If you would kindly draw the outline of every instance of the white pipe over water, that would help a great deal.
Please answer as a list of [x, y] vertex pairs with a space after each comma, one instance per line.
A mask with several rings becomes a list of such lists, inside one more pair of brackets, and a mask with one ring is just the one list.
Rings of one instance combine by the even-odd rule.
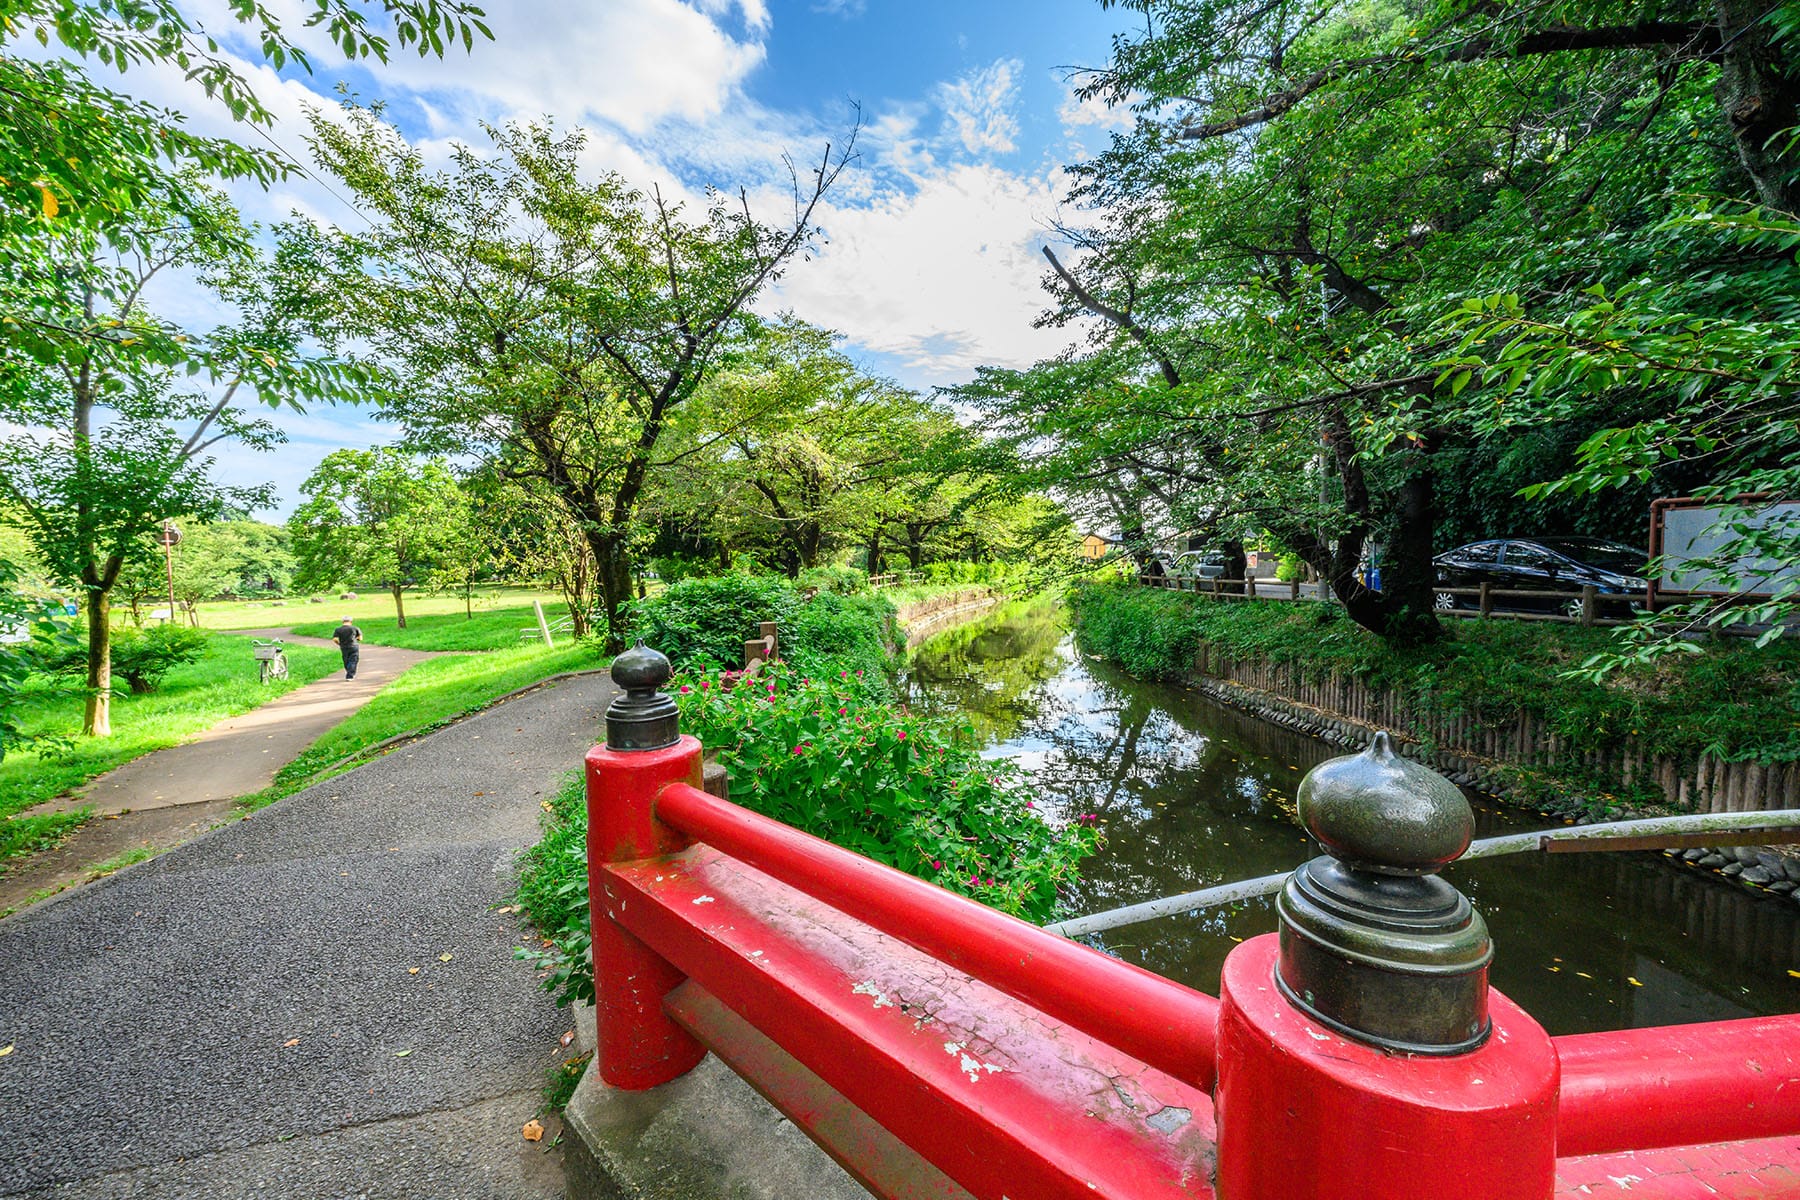
[[[1473, 842], [1457, 862], [1537, 850], [1543, 839], [1576, 840], [1597, 835], [1623, 833], [1650, 835], [1712, 832], [1800, 824], [1800, 809], [1755, 812], [1700, 814], [1633, 819], [1506, 835]], [[1187, 911], [1245, 900], [1279, 891], [1288, 877], [1287, 872], [1219, 885], [1075, 918], [1045, 926], [1046, 931], [1071, 938], [1139, 923]]]

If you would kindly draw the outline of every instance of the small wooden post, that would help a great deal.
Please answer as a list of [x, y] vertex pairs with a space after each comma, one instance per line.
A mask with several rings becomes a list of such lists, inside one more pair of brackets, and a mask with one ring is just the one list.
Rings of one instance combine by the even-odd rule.
[[1479, 586], [1480, 597], [1479, 595], [1480, 614], [1482, 618], [1492, 617], [1493, 609], [1492, 584], [1487, 581], [1482, 581]]
[[1297, 577], [1289, 581], [1290, 597], [1290, 601], [1297, 602], [1300, 598], [1300, 579]]
[[1598, 614], [1598, 591], [1595, 585], [1590, 584], [1582, 586], [1581, 595], [1580, 624], [1585, 627], [1593, 626]]
[[540, 632], [546, 647], [553, 648], [552, 636], [540, 601], [534, 600], [533, 605]]

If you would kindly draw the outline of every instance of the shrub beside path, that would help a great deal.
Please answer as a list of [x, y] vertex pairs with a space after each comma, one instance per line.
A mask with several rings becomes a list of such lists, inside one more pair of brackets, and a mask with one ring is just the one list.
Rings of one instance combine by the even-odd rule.
[[367, 1197], [531, 1200], [562, 1195], [561, 1169], [550, 1142], [525, 1142], [520, 1127], [541, 1110], [545, 1070], [566, 1056], [558, 1037], [571, 1026], [510, 952], [521, 936], [517, 915], [494, 912], [512, 894], [514, 854], [537, 839], [540, 806], [596, 739], [613, 688], [603, 676], [566, 679], [499, 705], [141, 864], [0, 921], [0, 1051], [0, 1157], [0, 1197]]

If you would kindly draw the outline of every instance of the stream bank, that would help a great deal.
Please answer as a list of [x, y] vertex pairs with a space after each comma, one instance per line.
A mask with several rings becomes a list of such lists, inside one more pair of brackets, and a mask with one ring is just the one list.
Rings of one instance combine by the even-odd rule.
[[[1063, 609], [1043, 602], [1013, 603], [916, 647], [901, 685], [905, 701], [917, 710], [965, 718], [990, 757], [1011, 759], [1029, 774], [1043, 807], [1056, 821], [1096, 812], [1108, 841], [1065, 899], [1070, 916], [1291, 868], [1314, 853], [1294, 814], [1294, 790], [1305, 771], [1342, 749], [1318, 737], [1223, 706], [1197, 687], [1141, 681], [1076, 649]], [[1800, 1010], [1800, 979], [1788, 974], [1800, 957], [1800, 903], [1739, 887], [1715, 874], [1683, 868], [1657, 854], [1522, 855], [1453, 865], [1446, 874], [1483, 912], [1495, 937], [1494, 981], [1556, 1034], [1737, 1017]], [[1271, 899], [1159, 919], [1091, 939], [1100, 948], [1207, 992], [1215, 991], [1224, 956], [1236, 942], [1275, 928]], [[1480, 837], [1562, 824], [1472, 793]]]

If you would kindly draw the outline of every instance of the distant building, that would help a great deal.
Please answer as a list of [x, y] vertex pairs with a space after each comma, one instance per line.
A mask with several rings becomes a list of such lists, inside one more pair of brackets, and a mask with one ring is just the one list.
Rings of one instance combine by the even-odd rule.
[[1094, 533], [1087, 533], [1081, 539], [1081, 555], [1084, 559], [1097, 560], [1104, 558], [1116, 548], [1123, 545], [1122, 541]]

